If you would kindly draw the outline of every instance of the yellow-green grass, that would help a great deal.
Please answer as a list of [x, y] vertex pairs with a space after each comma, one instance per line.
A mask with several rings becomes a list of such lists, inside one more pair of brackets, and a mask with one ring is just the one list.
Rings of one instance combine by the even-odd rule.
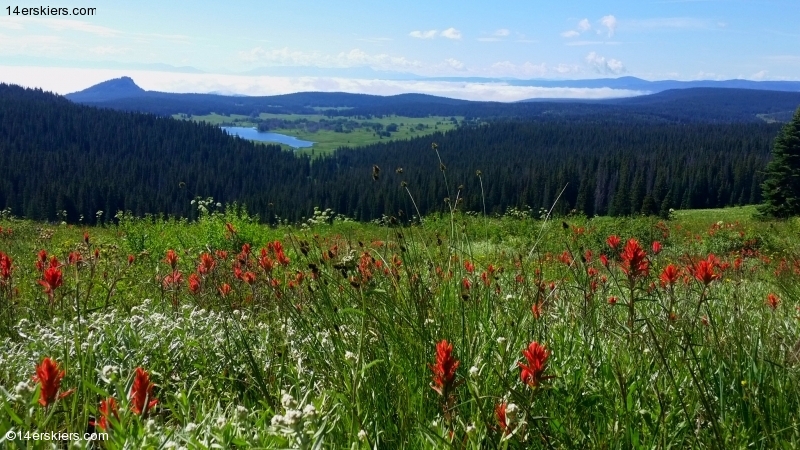
[[[391, 124], [398, 124], [398, 131], [391, 133], [390, 137], [382, 136], [371, 129], [360, 128], [348, 133], [342, 133], [329, 130], [307, 131], [302, 123], [295, 128], [285, 128], [271, 129], [270, 132], [278, 133], [293, 136], [299, 139], [314, 142], [313, 147], [297, 149], [299, 154], [308, 154], [314, 156], [320, 156], [331, 153], [339, 147], [354, 147], [395, 140], [408, 139], [431, 134], [439, 131], [443, 132], [453, 129], [457, 126], [449, 117], [434, 116], [422, 118], [415, 118], [403, 116], [387, 116], [382, 118], [358, 119], [351, 117], [343, 117], [360, 123], [379, 123], [385, 127]], [[226, 116], [213, 113], [208, 115], [187, 117], [192, 120], [218, 125], [231, 125], [245, 127], [253, 127], [257, 125], [249, 116], [241, 115], [232, 115]], [[297, 121], [303, 119], [313, 122], [318, 122], [323, 119], [328, 120], [334, 120], [339, 117], [330, 118], [324, 115], [273, 114], [261, 113], [259, 119], [281, 119], [289, 121]], [[172, 117], [178, 119], [187, 119], [185, 115], [177, 114]], [[455, 117], [460, 121], [464, 117]], [[420, 124], [422, 129], [416, 129]]]

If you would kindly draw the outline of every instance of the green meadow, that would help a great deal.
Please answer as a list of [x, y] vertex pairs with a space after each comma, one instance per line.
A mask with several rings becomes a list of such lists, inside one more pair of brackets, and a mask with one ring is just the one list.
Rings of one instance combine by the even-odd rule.
[[[669, 220], [646, 218], [533, 217], [518, 212], [492, 217], [456, 211], [407, 224], [355, 223], [331, 211], [318, 211], [303, 223], [267, 228], [237, 206], [218, 211], [213, 202], [200, 201], [198, 221], [117, 215], [116, 224], [102, 227], [39, 223], [2, 216], [0, 238], [0, 430], [19, 432], [105, 432], [104, 441], [78, 443], [83, 448], [515, 448], [796, 448], [800, 443], [800, 237], [800, 221], [758, 221], [752, 208], [675, 212]], [[40, 448], [45, 443], [4, 439], [6, 448]]]
[[[292, 136], [316, 143], [310, 148], [296, 150], [301, 154], [305, 153], [315, 156], [328, 154], [341, 147], [355, 147], [393, 140], [400, 140], [423, 136], [438, 132], [444, 132], [456, 128], [464, 117], [440, 117], [434, 116], [419, 118], [399, 116], [390, 116], [369, 118], [347, 117], [341, 118], [359, 124], [351, 131], [343, 132], [317, 128], [312, 124], [339, 119], [339, 117], [329, 117], [322, 114], [309, 115], [289, 114], [275, 114], [261, 113], [257, 119], [279, 119], [289, 126], [271, 129], [268, 131]], [[257, 127], [258, 123], [252, 117], [243, 115], [224, 115], [214, 114], [195, 116], [176, 114], [174, 118], [208, 123], [223, 126]], [[390, 136], [382, 135], [373, 128], [372, 124], [380, 124], [384, 130], [394, 124], [397, 130], [390, 132]], [[283, 144], [287, 149], [292, 148]]]

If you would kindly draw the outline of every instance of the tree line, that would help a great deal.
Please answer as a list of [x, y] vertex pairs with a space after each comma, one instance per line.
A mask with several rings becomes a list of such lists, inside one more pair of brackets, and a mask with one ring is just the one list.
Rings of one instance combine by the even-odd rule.
[[[599, 117], [540, 120], [506, 120], [471, 126], [410, 140], [382, 143], [356, 149], [342, 148], [330, 156], [313, 160], [270, 146], [229, 136], [217, 127], [144, 114], [113, 111], [74, 104], [57, 95], [0, 84], [0, 209], [10, 208], [14, 214], [34, 219], [92, 223], [111, 219], [117, 211], [129, 211], [137, 215], [163, 214], [194, 218], [197, 213], [190, 201], [197, 196], [212, 197], [221, 203], [238, 202], [267, 223], [282, 219], [293, 221], [309, 216], [316, 205], [364, 221], [391, 215], [406, 219], [416, 212], [411, 196], [422, 215], [447, 210], [449, 204], [468, 211], [482, 211], [484, 200], [489, 213], [502, 213], [511, 208], [549, 208], [563, 189], [557, 208], [562, 213], [574, 209], [589, 215], [659, 214], [671, 208], [710, 208], [761, 202], [762, 172], [770, 156], [770, 144], [781, 126], [763, 123], [664, 123], [639, 120], [608, 122]], [[436, 141], [443, 165], [430, 146]]]

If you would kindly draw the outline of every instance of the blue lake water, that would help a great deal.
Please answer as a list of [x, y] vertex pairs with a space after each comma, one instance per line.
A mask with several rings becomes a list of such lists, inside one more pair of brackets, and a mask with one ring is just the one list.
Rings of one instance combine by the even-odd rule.
[[231, 135], [236, 135], [246, 139], [267, 142], [275, 142], [285, 144], [297, 148], [304, 148], [311, 147], [314, 143], [314, 142], [302, 140], [292, 136], [277, 133], [265, 132], [259, 132], [256, 128], [240, 127], [220, 127]]

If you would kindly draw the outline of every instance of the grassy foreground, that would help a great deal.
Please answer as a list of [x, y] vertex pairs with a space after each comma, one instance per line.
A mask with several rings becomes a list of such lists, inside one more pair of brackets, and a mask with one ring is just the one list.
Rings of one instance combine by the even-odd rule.
[[[119, 226], [89, 228], [35, 223], [7, 218], [0, 221], [0, 432], [108, 432], [108, 441], [72, 441], [76, 447], [133, 448], [791, 448], [800, 447], [800, 233], [800, 222], [755, 222], [748, 209], [678, 213], [674, 220], [567, 217], [551, 221], [459, 215], [426, 218], [422, 225], [395, 227], [326, 220], [323, 212], [303, 227], [265, 228], [241, 213], [205, 213], [198, 223], [121, 217]], [[0, 438], [7, 448], [49, 448], [53, 442]]]

